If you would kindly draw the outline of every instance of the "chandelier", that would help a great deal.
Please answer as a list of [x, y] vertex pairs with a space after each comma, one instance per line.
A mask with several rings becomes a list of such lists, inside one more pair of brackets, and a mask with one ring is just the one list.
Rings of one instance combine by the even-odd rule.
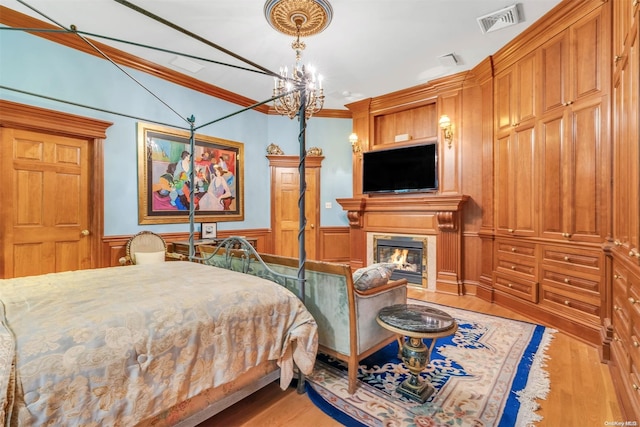
[[296, 55], [296, 61], [291, 71], [286, 67], [280, 69], [279, 77], [274, 77], [273, 95], [274, 99], [274, 108], [277, 113], [293, 118], [299, 114], [303, 95], [305, 99], [305, 118], [309, 118], [323, 108], [324, 96], [322, 85], [322, 77], [316, 74], [313, 68], [305, 66], [302, 62], [302, 52], [306, 46], [304, 42], [300, 40], [300, 36], [307, 36], [319, 33], [327, 27], [332, 17], [332, 9], [329, 3], [324, 0], [268, 0], [265, 4], [264, 11], [266, 19], [275, 30], [287, 35], [295, 35], [296, 39], [291, 45]]

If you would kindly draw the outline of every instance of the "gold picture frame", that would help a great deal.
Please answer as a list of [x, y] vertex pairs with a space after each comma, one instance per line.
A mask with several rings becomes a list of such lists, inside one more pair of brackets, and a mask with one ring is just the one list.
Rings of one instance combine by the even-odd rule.
[[190, 153], [190, 132], [168, 127], [138, 122], [138, 190], [139, 224], [189, 223], [189, 208], [191, 201], [190, 156], [195, 154], [193, 180], [193, 198], [196, 204], [195, 213], [198, 222], [244, 221], [244, 143], [201, 135], [194, 135], [194, 153]]

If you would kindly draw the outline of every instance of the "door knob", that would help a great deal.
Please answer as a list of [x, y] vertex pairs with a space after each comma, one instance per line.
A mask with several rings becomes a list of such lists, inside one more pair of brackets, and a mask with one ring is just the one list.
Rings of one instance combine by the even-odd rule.
[[81, 234], [84, 236], [88, 236], [90, 234], [89, 230], [85, 229], [81, 231]]

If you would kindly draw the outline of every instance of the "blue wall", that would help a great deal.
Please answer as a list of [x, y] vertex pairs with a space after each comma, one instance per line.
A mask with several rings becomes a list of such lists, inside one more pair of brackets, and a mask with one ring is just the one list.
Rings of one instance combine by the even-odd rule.
[[[238, 106], [130, 69], [125, 70], [149, 90], [143, 88], [109, 62], [19, 31], [0, 30], [0, 85], [41, 95], [36, 96], [0, 89], [0, 98], [12, 101], [104, 120], [114, 123], [108, 128], [104, 154], [105, 176], [105, 235], [132, 234], [143, 229], [161, 232], [189, 232], [188, 224], [138, 225], [137, 162], [137, 121], [154, 121], [181, 128], [188, 128], [185, 117], [196, 116], [195, 127], [243, 109]], [[247, 111], [198, 130], [197, 133], [245, 143], [245, 220], [241, 222], [218, 222], [218, 230], [270, 228], [270, 179], [266, 148], [271, 143], [277, 143], [287, 155], [299, 155], [297, 139], [299, 127], [298, 119], [267, 115], [253, 111]], [[352, 127], [351, 120], [313, 117], [307, 125], [306, 147], [321, 147], [325, 158], [322, 164], [321, 185], [321, 226], [347, 226], [346, 215], [334, 199], [352, 196], [352, 170], [350, 146], [347, 139]], [[42, 95], [108, 111], [100, 111], [41, 98]], [[327, 201], [333, 205], [329, 210], [324, 207]], [[164, 106], [150, 91], [170, 107]]]

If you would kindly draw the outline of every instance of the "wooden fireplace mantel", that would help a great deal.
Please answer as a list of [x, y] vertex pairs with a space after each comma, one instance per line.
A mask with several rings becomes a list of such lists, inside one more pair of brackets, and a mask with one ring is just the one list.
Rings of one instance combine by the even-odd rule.
[[374, 232], [436, 236], [436, 263], [437, 269], [436, 290], [454, 294], [462, 294], [461, 269], [461, 251], [462, 233], [460, 221], [462, 208], [468, 197], [467, 195], [401, 195], [367, 196], [337, 199], [337, 201], [347, 213], [350, 229], [351, 267], [355, 269], [365, 266], [367, 258], [367, 233]]

